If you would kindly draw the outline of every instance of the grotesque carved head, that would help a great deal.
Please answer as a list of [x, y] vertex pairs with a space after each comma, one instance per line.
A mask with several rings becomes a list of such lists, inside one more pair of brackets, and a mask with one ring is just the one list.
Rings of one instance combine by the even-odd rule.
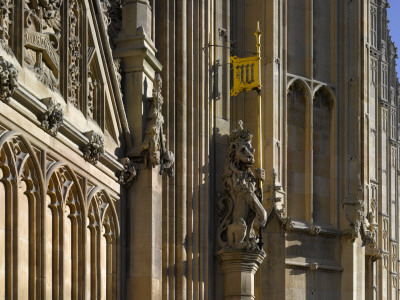
[[233, 162], [236, 167], [240, 169], [246, 169], [250, 167], [254, 164], [254, 149], [251, 145], [252, 136], [247, 129], [243, 129], [243, 122], [239, 120], [239, 129], [233, 130], [229, 137], [229, 142], [230, 142], [228, 154], [228, 159]]

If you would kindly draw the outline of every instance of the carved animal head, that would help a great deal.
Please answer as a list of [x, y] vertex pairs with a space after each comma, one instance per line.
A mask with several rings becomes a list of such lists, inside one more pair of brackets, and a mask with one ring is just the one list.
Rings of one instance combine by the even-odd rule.
[[251, 135], [247, 129], [243, 129], [243, 124], [240, 120], [239, 125], [239, 129], [234, 129], [229, 137], [230, 142], [227, 159], [229, 160], [229, 162], [234, 164], [237, 168], [242, 169], [246, 169], [250, 167], [254, 164], [254, 148], [251, 147], [252, 133]]

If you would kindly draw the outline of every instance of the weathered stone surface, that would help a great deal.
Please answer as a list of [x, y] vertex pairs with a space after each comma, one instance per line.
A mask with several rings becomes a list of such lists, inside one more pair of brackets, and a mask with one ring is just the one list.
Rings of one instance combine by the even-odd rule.
[[57, 134], [59, 129], [63, 124], [63, 111], [60, 104], [55, 102], [56, 101], [51, 98], [46, 98], [48, 99], [43, 99], [43, 101], [47, 107], [47, 111], [38, 119], [41, 121], [41, 127], [47, 132], [51, 135], [55, 137]]
[[[257, 227], [263, 227], [267, 220], [267, 214], [261, 203], [261, 192], [257, 186], [256, 188], [257, 180], [250, 168], [254, 163], [254, 150], [251, 146], [252, 134], [243, 128], [243, 124], [240, 120], [238, 129], [233, 130], [229, 138], [230, 143], [226, 157], [225, 168], [223, 177], [224, 189], [224, 194], [220, 195], [219, 201], [217, 205], [218, 213], [218, 223], [217, 239], [219, 247], [228, 247], [236, 249], [242, 249], [257, 248], [257, 238], [253, 229], [253, 223], [256, 222]], [[259, 170], [259, 176], [264, 172]]]
[[99, 159], [104, 153], [104, 139], [98, 134], [92, 131], [89, 132], [85, 134], [89, 139], [89, 143], [84, 147], [83, 152], [83, 156], [85, 160], [93, 164], [97, 164], [99, 160]]
[[12, 95], [15, 90], [19, 85], [17, 80], [18, 72], [16, 68], [9, 62], [4, 59], [4, 57], [0, 56], [0, 99], [4, 101], [5, 102], [9, 102]]

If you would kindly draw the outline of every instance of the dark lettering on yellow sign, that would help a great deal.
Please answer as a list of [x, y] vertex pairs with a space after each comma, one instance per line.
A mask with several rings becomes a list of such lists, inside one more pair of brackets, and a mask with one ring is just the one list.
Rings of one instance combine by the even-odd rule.
[[259, 69], [258, 71], [259, 64], [258, 57], [239, 58], [235, 57], [231, 57], [231, 64], [233, 64], [233, 70], [234, 74], [233, 79], [233, 86], [231, 90], [231, 95], [235, 96], [242, 91], [256, 89], [260, 87], [258, 75]]

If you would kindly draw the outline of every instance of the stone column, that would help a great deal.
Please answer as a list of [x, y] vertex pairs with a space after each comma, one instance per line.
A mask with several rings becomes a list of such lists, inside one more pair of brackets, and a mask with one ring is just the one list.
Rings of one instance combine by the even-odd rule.
[[133, 142], [133, 146], [127, 150], [127, 156], [141, 167], [133, 185], [128, 191], [128, 202], [125, 207], [126, 211], [125, 218], [127, 230], [122, 251], [126, 257], [127, 264], [123, 266], [126, 285], [123, 289], [122, 298], [127, 299], [161, 299], [162, 293], [162, 178], [159, 174], [160, 166], [149, 162], [150, 158], [144, 155], [143, 144], [147, 136], [149, 124], [148, 115], [153, 90], [157, 72], [161, 70], [162, 66], [155, 56], [156, 50], [152, 33], [152, 8], [147, 0], [126, 0], [122, 9], [122, 28], [117, 40], [113, 55], [122, 60], [121, 66], [124, 74], [123, 91], [126, 113]]
[[251, 300], [255, 299], [254, 290], [254, 276], [256, 272], [266, 256], [265, 252], [262, 250], [240, 250], [227, 248], [221, 250], [216, 253], [216, 257], [221, 264], [224, 275], [224, 290], [225, 300]]

